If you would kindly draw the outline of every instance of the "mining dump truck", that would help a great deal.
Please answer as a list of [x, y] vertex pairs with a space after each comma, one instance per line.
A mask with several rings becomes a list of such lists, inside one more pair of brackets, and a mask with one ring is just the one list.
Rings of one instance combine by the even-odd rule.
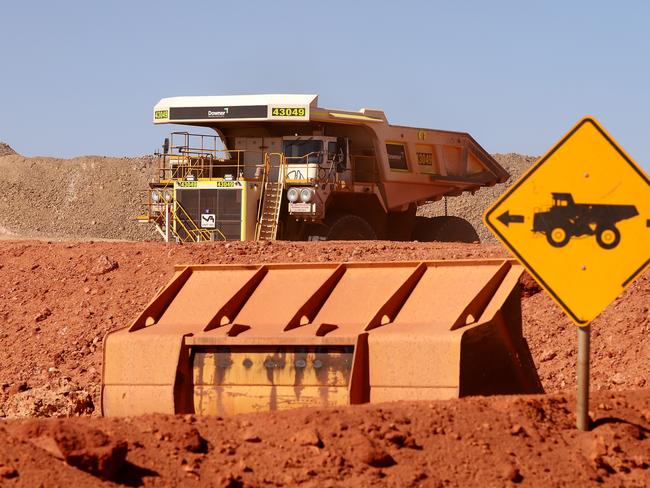
[[128, 327], [109, 333], [104, 341], [101, 405], [104, 416], [126, 416], [150, 413], [221, 415], [307, 407], [323, 407], [402, 400], [431, 400], [477, 395], [543, 392], [522, 330], [519, 283], [523, 268], [512, 259], [446, 261], [178, 266], [172, 278]]
[[249, 95], [163, 98], [154, 108], [153, 119], [155, 124], [180, 124], [213, 129], [213, 135], [174, 132], [165, 140], [154, 180], [148, 192], [147, 211], [139, 218], [143, 222], [152, 223], [165, 240], [186, 241], [221, 240], [328, 240], [337, 239], [450, 240], [475, 241], [479, 238], [469, 223], [457, 217], [415, 218], [417, 204], [460, 194], [505, 181], [509, 174], [467, 133], [390, 125], [382, 110], [343, 111], [318, 107], [316, 95]]
[[595, 235], [597, 243], [601, 248], [609, 250], [615, 248], [619, 243], [621, 238], [620, 233], [615, 224], [620, 221], [634, 217], [638, 215], [638, 211], [634, 205], [591, 204], [587, 203], [575, 203], [571, 193], [552, 193], [554, 204], [548, 211], [534, 213], [533, 224], [533, 231], [544, 233], [549, 244], [555, 247], [565, 247], [571, 238], [586, 235], [590, 236]]

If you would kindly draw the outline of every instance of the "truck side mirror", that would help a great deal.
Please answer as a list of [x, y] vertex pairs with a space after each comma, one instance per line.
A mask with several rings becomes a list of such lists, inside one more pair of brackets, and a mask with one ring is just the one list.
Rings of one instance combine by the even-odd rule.
[[168, 154], [169, 150], [169, 147], [170, 143], [169, 138], [165, 138], [162, 146], [163, 150], [163, 154]]

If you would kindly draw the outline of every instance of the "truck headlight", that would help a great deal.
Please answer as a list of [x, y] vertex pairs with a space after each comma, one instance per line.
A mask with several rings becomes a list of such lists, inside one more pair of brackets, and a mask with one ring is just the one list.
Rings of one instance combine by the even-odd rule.
[[300, 192], [300, 200], [304, 203], [308, 203], [312, 200], [314, 193], [312, 189], [310, 188], [303, 188]]
[[159, 192], [154, 190], [154, 191], [151, 192], [151, 199], [153, 203], [158, 203], [160, 200], [160, 194]]
[[164, 196], [164, 200], [168, 203], [171, 202], [172, 198], [172, 194], [171, 191], [167, 190], [165, 190], [163, 196]]
[[289, 201], [289, 202], [294, 203], [299, 199], [300, 193], [298, 189], [296, 188], [290, 188], [287, 192], [287, 197]]

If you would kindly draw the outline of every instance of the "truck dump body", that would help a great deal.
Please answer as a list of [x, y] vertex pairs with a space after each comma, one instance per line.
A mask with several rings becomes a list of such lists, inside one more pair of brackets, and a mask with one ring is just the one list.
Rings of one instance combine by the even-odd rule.
[[[509, 175], [468, 133], [391, 125], [382, 110], [370, 109], [348, 111], [318, 107], [316, 95], [290, 95], [179, 97], [161, 99], [154, 109], [154, 123], [171, 123], [205, 127], [214, 130], [215, 136], [173, 133], [161, 156], [158, 181], [153, 184], [154, 192], [145, 221], [156, 223], [167, 241], [172, 235], [181, 240], [232, 239], [276, 239], [279, 227], [284, 239], [304, 239], [313, 236], [326, 238], [337, 217], [354, 214], [373, 229], [361, 238], [392, 238], [389, 224], [402, 212], [407, 222], [417, 204], [504, 182]], [[332, 233], [340, 239], [339, 228]]]
[[228, 414], [309, 406], [341, 405], [407, 399], [433, 399], [482, 394], [541, 392], [541, 387], [522, 332], [517, 283], [523, 269], [511, 260], [449, 262], [305, 264], [230, 266], [180, 266], [172, 280], [152, 301], [131, 326], [109, 334], [105, 339], [102, 390], [102, 412], [109, 416], [134, 415], [153, 412], [173, 413]]

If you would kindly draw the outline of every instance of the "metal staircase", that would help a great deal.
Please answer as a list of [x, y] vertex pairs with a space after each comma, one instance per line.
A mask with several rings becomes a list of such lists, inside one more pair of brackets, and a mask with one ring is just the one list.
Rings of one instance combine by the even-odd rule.
[[284, 171], [284, 162], [281, 156], [278, 171], [278, 177], [277, 181], [268, 181], [268, 175], [271, 169], [270, 158], [271, 155], [267, 154], [265, 164], [265, 171], [263, 179], [263, 186], [264, 188], [262, 200], [258, 212], [258, 217], [255, 234], [255, 240], [275, 240], [277, 236], [277, 232], [284, 185], [284, 179], [283, 175]]
[[[170, 228], [174, 236], [181, 242], [196, 242], [212, 240], [212, 236], [210, 231], [199, 227], [182, 206], [179, 202], [175, 202], [175, 205], [171, 205], [172, 215], [174, 221], [177, 225]], [[182, 228], [183, 233], [179, 232]]]

